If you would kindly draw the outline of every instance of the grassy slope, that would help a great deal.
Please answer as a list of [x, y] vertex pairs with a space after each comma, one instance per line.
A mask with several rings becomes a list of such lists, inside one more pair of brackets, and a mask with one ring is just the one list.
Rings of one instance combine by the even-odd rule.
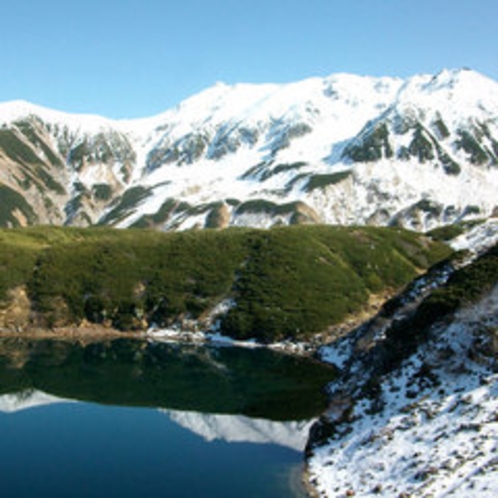
[[166, 326], [186, 317], [200, 318], [224, 298], [234, 298], [237, 305], [229, 311], [222, 323], [222, 331], [235, 337], [257, 337], [266, 340], [307, 335], [321, 331], [364, 306], [370, 294], [404, 285], [423, 269], [448, 255], [450, 250], [417, 234], [397, 229], [356, 227], [344, 228], [324, 226], [280, 227], [269, 231], [250, 229], [231, 229], [223, 231], [194, 231], [164, 234], [153, 231], [40, 227], [0, 231], [0, 300], [8, 303], [8, 290], [25, 284], [40, 322], [44, 326], [76, 324], [85, 319], [99, 323], [106, 323], [123, 330], [140, 329], [152, 324]]

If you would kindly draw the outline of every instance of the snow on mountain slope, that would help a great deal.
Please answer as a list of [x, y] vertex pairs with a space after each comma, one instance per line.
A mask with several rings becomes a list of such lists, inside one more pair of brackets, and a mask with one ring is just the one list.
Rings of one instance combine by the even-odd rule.
[[305, 446], [312, 421], [277, 422], [261, 419], [256, 419], [243, 416], [212, 414], [205, 414], [193, 412], [182, 412], [171, 410], [160, 410], [173, 421], [185, 428], [201, 436], [207, 441], [221, 440], [232, 443], [237, 442], [245, 442], [259, 444], [277, 444], [302, 453]]
[[[496, 331], [498, 327], [498, 285], [491, 292], [477, 303], [459, 310], [451, 320], [446, 319], [433, 328], [428, 341], [420, 346], [397, 367], [387, 373], [371, 376], [357, 369], [351, 375], [363, 376], [363, 385], [353, 397], [344, 385], [334, 385], [330, 410], [327, 416], [329, 429], [315, 428], [315, 444], [308, 448], [309, 479], [317, 491], [317, 496], [330, 497], [356, 496], [425, 497], [476, 497], [491, 498], [498, 495], [498, 376]], [[332, 345], [324, 357], [342, 359]]]
[[25, 101], [21, 100], [0, 103], [0, 123], [6, 124], [24, 119], [30, 116], [35, 116], [47, 123], [63, 125], [74, 131], [79, 130], [84, 133], [94, 134], [101, 130], [108, 129], [114, 129], [116, 125], [115, 121], [97, 115], [71, 114], [60, 111], [54, 110]]
[[[10, 214], [1, 224], [48, 222], [84, 225], [98, 223], [120, 226], [149, 226], [167, 230], [211, 226], [243, 225], [270, 226], [274, 224], [301, 222], [399, 224], [421, 230], [471, 217], [488, 217], [495, 211], [498, 182], [498, 84], [471, 70], [444, 71], [436, 75], [418, 75], [406, 80], [339, 74], [287, 84], [217, 84], [159, 115], [146, 119], [113, 121], [101, 117], [71, 115], [20, 102], [0, 104], [0, 181], [11, 190]], [[55, 194], [46, 192], [52, 178], [61, 186]]]
[[498, 243], [498, 220], [492, 219], [479, 224], [468, 231], [449, 242], [451, 246], [455, 251], [466, 250], [478, 255], [482, 253], [487, 249]]

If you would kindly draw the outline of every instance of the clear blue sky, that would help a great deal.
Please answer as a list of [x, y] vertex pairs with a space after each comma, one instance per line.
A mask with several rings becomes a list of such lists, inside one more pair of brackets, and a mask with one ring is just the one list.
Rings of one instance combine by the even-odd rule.
[[156, 114], [216, 82], [284, 82], [341, 72], [350, 72], [365, 75], [409, 76], [418, 73], [434, 73], [443, 68], [471, 67], [498, 81], [498, 0], [128, 0], [3, 0], [0, 19], [0, 101], [22, 99], [69, 112], [95, 113], [111, 117], [144, 117]]

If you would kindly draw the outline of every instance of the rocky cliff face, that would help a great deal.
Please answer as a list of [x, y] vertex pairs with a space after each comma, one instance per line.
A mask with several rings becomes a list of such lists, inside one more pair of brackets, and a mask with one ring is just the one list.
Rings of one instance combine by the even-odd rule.
[[498, 84], [473, 71], [464, 70], [417, 76], [409, 79], [372, 78], [341, 74], [282, 85], [217, 85], [152, 118], [132, 121], [112, 121], [100, 117], [70, 115], [19, 102], [0, 104], [0, 225], [7, 226], [47, 223], [85, 226], [99, 223], [121, 227], [136, 226], [169, 230], [236, 225], [268, 226], [294, 223], [395, 224], [421, 230], [474, 217], [487, 217], [496, 212], [496, 193], [498, 185]]

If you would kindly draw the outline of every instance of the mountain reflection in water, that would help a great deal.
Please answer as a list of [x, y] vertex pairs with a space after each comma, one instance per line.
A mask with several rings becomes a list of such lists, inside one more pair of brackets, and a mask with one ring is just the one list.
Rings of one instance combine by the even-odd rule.
[[[277, 444], [296, 451], [302, 451], [306, 443], [309, 429], [314, 420], [304, 421], [292, 421], [286, 422], [252, 418], [241, 415], [208, 414], [197, 412], [159, 409], [159, 412], [165, 415], [173, 422], [210, 442], [217, 440], [234, 443]], [[71, 403], [76, 401], [56, 397], [37, 390], [29, 390], [0, 396], [0, 412], [7, 413], [13, 413], [27, 409], [62, 403]]]
[[[168, 344], [126, 339], [120, 339], [83, 345], [78, 343], [53, 340], [36, 340], [2, 339], [0, 343], [0, 395], [18, 393], [18, 398], [30, 397], [30, 392], [37, 391], [59, 398], [95, 402], [104, 404], [161, 408], [172, 412], [188, 412], [244, 416], [248, 418], [275, 421], [306, 421], [316, 417], [326, 406], [324, 387], [331, 379], [333, 374], [329, 368], [308, 359], [276, 353], [271, 350], [191, 345]], [[226, 425], [221, 418], [216, 424]], [[184, 425], [187, 417], [180, 417]]]
[[304, 496], [299, 484], [302, 456], [310, 421], [324, 410], [326, 403], [323, 387], [333, 378], [333, 371], [313, 361], [259, 349], [164, 344], [124, 339], [85, 345], [53, 340], [0, 339], [0, 440], [1, 478], [6, 495], [21, 498], [44, 495], [54, 498], [88, 498], [152, 496], [191, 497], [287, 498]]

